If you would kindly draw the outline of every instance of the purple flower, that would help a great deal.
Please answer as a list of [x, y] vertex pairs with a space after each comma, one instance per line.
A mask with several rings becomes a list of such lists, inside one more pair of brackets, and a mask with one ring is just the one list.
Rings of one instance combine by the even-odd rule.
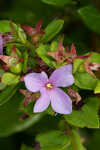
[[3, 41], [2, 34], [0, 34], [0, 54], [3, 54]]
[[26, 75], [24, 79], [26, 88], [30, 91], [32, 92], [36, 92], [40, 91], [41, 95], [39, 99], [36, 102], [34, 106], [34, 112], [43, 112], [49, 105], [51, 101], [51, 105], [54, 111], [61, 114], [70, 114], [72, 111], [72, 102], [70, 98], [64, 91], [57, 87], [66, 87], [72, 85], [74, 83], [74, 79], [72, 73], [72, 66], [73, 65], [69, 64], [55, 70], [52, 74], [48, 80], [48, 78], [46, 73], [45, 72], [37, 73], [30, 73], [27, 75]]

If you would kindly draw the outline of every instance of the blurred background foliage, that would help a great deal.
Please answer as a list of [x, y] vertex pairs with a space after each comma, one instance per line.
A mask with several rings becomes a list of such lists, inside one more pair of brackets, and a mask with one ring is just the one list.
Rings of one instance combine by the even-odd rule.
[[[48, 23], [54, 19], [58, 19], [59, 18], [64, 20], [64, 27], [62, 33], [65, 37], [64, 42], [65, 45], [70, 45], [74, 43], [77, 49], [78, 54], [83, 54], [91, 50], [95, 51], [100, 52], [100, 1], [98, 0], [0, 0], [0, 19], [3, 20], [3, 19], [12, 20], [16, 23], [23, 24], [28, 24], [32, 26], [34, 26], [41, 18], [43, 21], [43, 27], [45, 27]], [[47, 116], [43, 117], [39, 116], [37, 117], [43, 118], [37, 124], [37, 120], [34, 126], [31, 121], [26, 127], [18, 126], [19, 128], [16, 127], [18, 123], [16, 120], [17, 119], [19, 114], [14, 115], [15, 111], [15, 107], [13, 107], [15, 103], [11, 102], [13, 103], [9, 106], [9, 104], [5, 105], [2, 109], [0, 114], [0, 126], [3, 126], [0, 130], [0, 150], [33, 150], [32, 146], [36, 150], [40, 149], [38, 143], [34, 142], [35, 140], [35, 135], [38, 133], [45, 132], [49, 130], [56, 129], [58, 125], [57, 122], [58, 124], [59, 117], [55, 118], [51, 116]], [[100, 147], [100, 130], [98, 129], [94, 130], [85, 128], [87, 129], [81, 129], [80, 132], [83, 137], [84, 137], [83, 140], [88, 150], [92, 150], [99, 149]], [[12, 106], [12, 112], [9, 113], [8, 107], [9, 107]], [[2, 120], [1, 118], [3, 118], [3, 122], [6, 124], [2, 124]], [[20, 132], [18, 133], [15, 132]]]

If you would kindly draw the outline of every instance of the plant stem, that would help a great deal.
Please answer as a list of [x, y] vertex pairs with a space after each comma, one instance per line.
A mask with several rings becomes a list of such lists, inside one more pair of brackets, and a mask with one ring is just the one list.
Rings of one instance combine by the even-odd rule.
[[74, 139], [72, 135], [72, 130], [71, 126], [67, 123], [67, 127], [66, 125], [67, 129], [67, 132], [70, 138], [73, 149], [74, 150], [78, 150], [76, 143], [75, 144]]
[[33, 45], [28, 41], [26, 41], [25, 46], [31, 49], [35, 48], [34, 45]]

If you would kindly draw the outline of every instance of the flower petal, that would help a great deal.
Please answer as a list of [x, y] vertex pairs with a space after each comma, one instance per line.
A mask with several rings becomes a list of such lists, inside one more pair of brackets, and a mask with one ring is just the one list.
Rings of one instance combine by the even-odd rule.
[[50, 98], [48, 94], [47, 94], [45, 90], [44, 94], [43, 92], [40, 97], [36, 102], [34, 106], [34, 108], [33, 112], [36, 112], [34, 113], [39, 112], [43, 112], [46, 108], [47, 110], [48, 105], [49, 107], [50, 102]]
[[28, 90], [32, 92], [35, 92], [40, 91], [41, 87], [48, 81], [48, 78], [45, 72], [41, 72], [43, 73], [31, 73], [27, 74], [24, 78], [25, 85]]
[[64, 92], [58, 88], [55, 89], [50, 92], [51, 105], [54, 111], [61, 114], [70, 114], [72, 111], [72, 102], [69, 96]]
[[66, 65], [62, 67], [55, 70], [52, 74], [50, 78], [50, 82], [53, 82], [56, 86], [57, 87], [66, 87], [72, 85], [74, 82], [74, 78], [72, 74], [72, 65], [70, 64], [68, 65]]
[[1, 34], [0, 37], [0, 54], [3, 54], [3, 40]]

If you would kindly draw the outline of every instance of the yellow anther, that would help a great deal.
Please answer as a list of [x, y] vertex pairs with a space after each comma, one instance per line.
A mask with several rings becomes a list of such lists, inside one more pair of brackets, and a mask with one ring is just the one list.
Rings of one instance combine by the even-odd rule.
[[52, 89], [53, 87], [54, 86], [50, 83], [47, 83], [46, 87]]

